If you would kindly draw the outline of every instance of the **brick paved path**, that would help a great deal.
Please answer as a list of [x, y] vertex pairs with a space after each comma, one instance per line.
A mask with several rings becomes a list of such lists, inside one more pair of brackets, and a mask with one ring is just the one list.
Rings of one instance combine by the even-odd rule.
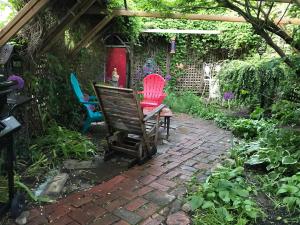
[[170, 141], [160, 146], [158, 153], [155, 157], [142, 166], [136, 166], [125, 172], [89, 190], [82, 192], [74, 193], [54, 204], [30, 210], [29, 225], [51, 224], [62, 225], [77, 225], [82, 224], [103, 225], [116, 224], [120, 225], [133, 224], [188, 224], [187, 218], [181, 209], [186, 191], [186, 185], [196, 172], [196, 178], [201, 181], [205, 179], [212, 168], [221, 160], [223, 155], [229, 147], [231, 136], [229, 132], [217, 128], [212, 122], [195, 119], [185, 115], [177, 115], [172, 121], [172, 127], [176, 130], [172, 130]]

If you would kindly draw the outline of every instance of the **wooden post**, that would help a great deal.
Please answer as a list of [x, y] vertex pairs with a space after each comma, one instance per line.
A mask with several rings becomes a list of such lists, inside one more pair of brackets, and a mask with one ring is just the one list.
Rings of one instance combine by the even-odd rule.
[[59, 23], [56, 27], [53, 28], [47, 35], [43, 42], [42, 48], [43, 52], [45, 52], [49, 50], [57, 41], [67, 28], [69, 27], [80, 18], [81, 15], [83, 14], [94, 4], [95, 0], [88, 0], [84, 1], [79, 1], [73, 6]]
[[0, 32], [0, 46], [3, 46], [11, 38], [27, 23], [40, 11], [51, 1], [49, 0], [30, 0], [18, 13]]
[[87, 33], [84, 37], [76, 46], [73, 50], [71, 54], [73, 55], [77, 54], [80, 50], [82, 48], [86, 47], [97, 33], [101, 31], [114, 17], [113, 13], [112, 15], [108, 15], [103, 18], [91, 31]]

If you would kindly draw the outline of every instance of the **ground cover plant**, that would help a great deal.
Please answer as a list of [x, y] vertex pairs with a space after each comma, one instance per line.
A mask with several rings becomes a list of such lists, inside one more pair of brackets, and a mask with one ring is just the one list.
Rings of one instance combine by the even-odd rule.
[[[249, 92], [257, 87], [257, 75], [249, 76], [246, 80], [238, 76], [246, 76], [248, 72], [255, 74], [255, 68], [249, 63], [238, 62], [243, 67], [226, 67], [221, 78], [221, 84], [224, 88], [227, 84], [235, 85], [239, 82], [243, 82], [243, 87], [236, 86], [239, 90], [233, 92], [235, 97], [229, 101], [232, 101], [230, 110], [227, 104], [218, 101], [208, 102], [195, 94], [187, 92], [183, 93], [170, 93], [165, 102], [175, 111], [188, 113], [198, 117], [212, 120], [221, 127], [230, 130], [238, 138], [232, 148], [230, 153], [231, 163], [218, 168], [209, 176], [204, 184], [192, 181], [192, 187], [187, 198], [193, 210], [194, 224], [282, 224], [289, 223], [296, 224], [300, 222], [297, 216], [300, 211], [299, 188], [300, 134], [297, 129], [299, 106], [297, 99], [288, 97], [287, 92], [289, 91], [284, 80], [266, 83], [262, 95], [269, 93], [272, 98], [266, 99], [259, 97], [260, 92]], [[280, 72], [274, 77], [287, 76], [292, 77], [292, 74], [284, 74], [283, 70], [263, 65], [264, 63], [269, 64], [269, 60], [264, 60], [257, 65], [258, 69], [264, 71], [272, 70], [270, 74]], [[247, 97], [237, 94], [242, 90], [248, 90]], [[223, 89], [223, 93], [233, 90], [230, 85]], [[236, 113], [232, 111], [239, 112], [248, 105], [247, 113]], [[244, 88], [250, 84], [254, 87]], [[254, 69], [240, 69], [250, 67]], [[239, 205], [240, 200], [243, 204]]]

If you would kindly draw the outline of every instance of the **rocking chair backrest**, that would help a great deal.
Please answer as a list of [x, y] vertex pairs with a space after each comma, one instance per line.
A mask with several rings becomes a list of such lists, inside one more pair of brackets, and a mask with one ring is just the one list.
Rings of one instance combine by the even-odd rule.
[[163, 89], [165, 85], [165, 79], [161, 76], [158, 74], [150, 74], [144, 78], [143, 83], [144, 88], [143, 91], [144, 99], [159, 99], [161, 96], [163, 92]]
[[107, 86], [101, 85], [94, 83], [94, 89], [97, 96], [99, 100], [101, 108], [103, 114], [110, 133], [112, 134], [116, 131], [125, 131], [131, 134], [143, 135], [145, 132], [145, 126], [143, 122], [143, 114], [139, 102], [136, 97], [136, 93], [131, 89], [111, 87]]

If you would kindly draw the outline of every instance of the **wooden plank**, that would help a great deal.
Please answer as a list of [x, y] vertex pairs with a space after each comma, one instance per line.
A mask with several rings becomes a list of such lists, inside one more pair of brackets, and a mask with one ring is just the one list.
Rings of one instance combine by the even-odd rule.
[[[213, 21], [234, 22], [246, 22], [246, 21], [243, 17], [237, 16], [231, 16], [215, 15], [195, 14], [191, 14], [175, 13], [165, 14], [157, 12], [134, 11], [130, 10], [125, 10], [119, 9], [121, 10], [114, 10], [112, 11], [115, 16], [129, 16], [141, 17], [162, 18], [179, 19], [196, 20]], [[300, 25], [300, 19], [298, 18], [283, 18], [282, 20], [278, 19], [274, 19], [274, 23], [285, 24], [289, 24]], [[108, 12], [106, 11], [100, 11], [101, 14], [108, 14]]]
[[87, 0], [85, 1], [77, 1], [74, 5], [62, 19], [56, 27], [52, 28], [50, 32], [47, 35], [43, 42], [42, 50], [45, 52], [49, 50], [58, 40], [65, 30], [73, 24], [94, 4], [96, 0]]
[[26, 24], [51, 1], [49, 0], [30, 0], [18, 13], [0, 32], [0, 46], [2, 46], [8, 41]]
[[170, 29], [145, 29], [140, 32], [147, 33], [166, 33], [183, 34], [217, 34], [215, 35], [220, 34], [224, 31], [218, 30], [188, 30]]
[[95, 35], [103, 29], [114, 17], [114, 15], [112, 14], [104, 17], [91, 31], [86, 34], [83, 38], [76, 46], [73, 50], [72, 53], [72, 55], [77, 54], [80, 50], [82, 48], [86, 47]]

